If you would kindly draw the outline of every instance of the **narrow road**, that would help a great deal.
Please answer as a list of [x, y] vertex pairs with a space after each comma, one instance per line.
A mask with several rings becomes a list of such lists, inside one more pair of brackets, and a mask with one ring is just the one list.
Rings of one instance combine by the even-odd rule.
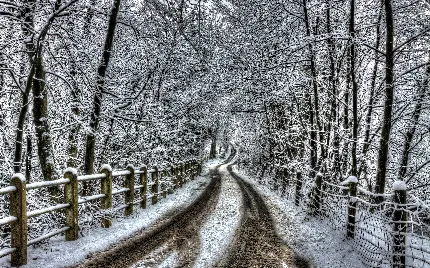
[[[214, 210], [219, 201], [221, 181], [226, 174], [222, 175], [219, 171], [220, 165], [209, 173], [211, 180], [208, 186], [198, 199], [182, 211], [158, 221], [149, 231], [145, 230], [107, 250], [90, 256], [82, 263], [75, 267], [158, 267], [165, 259], [174, 254], [175, 258], [174, 267], [193, 267], [200, 252], [200, 230]], [[240, 224], [234, 235], [233, 241], [221, 259], [211, 267], [308, 267], [307, 262], [297, 257], [294, 253], [277, 235], [268, 209], [263, 200], [249, 183], [245, 182], [231, 170], [232, 163], [235, 153], [234, 149], [229, 158], [224, 162], [228, 164], [229, 175], [235, 179], [241, 189], [244, 207]]]
[[253, 187], [253, 186], [243, 180], [236, 174], [232, 170], [232, 165], [228, 165], [228, 170], [239, 185], [243, 194], [244, 212], [240, 226], [236, 232], [235, 240], [229, 249], [229, 253], [227, 258], [220, 261], [220, 267], [309, 267], [307, 261], [295, 254], [277, 235], [275, 229], [269, 210], [261, 197]]

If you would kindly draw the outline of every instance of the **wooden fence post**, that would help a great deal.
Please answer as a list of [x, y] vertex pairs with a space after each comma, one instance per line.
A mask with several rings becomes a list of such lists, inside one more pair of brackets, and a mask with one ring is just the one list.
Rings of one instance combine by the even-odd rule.
[[170, 174], [171, 184], [173, 184], [173, 186], [169, 187], [168, 192], [168, 194], [172, 194], [174, 190], [176, 187], [176, 181], [174, 173], [174, 167], [172, 166], [170, 166]]
[[180, 175], [181, 173], [180, 178], [181, 182], [180, 187], [181, 187], [185, 184], [186, 180], [185, 164], [182, 162], [181, 161], [180, 170]]
[[200, 175], [202, 173], [203, 169], [204, 160], [201, 160], [199, 163], [198, 175]]
[[321, 208], [321, 201], [322, 203], [321, 196], [322, 180], [323, 176], [321, 173], [317, 173], [316, 175], [315, 182], [315, 186], [313, 198], [313, 214], [314, 216], [318, 214], [320, 212]]
[[161, 179], [162, 177], [161, 181], [162, 179], [161, 185], [162, 197], [165, 198], [166, 198], [167, 194], [167, 184], [166, 179], [167, 175], [166, 168], [164, 168], [161, 173]]
[[187, 180], [187, 173], [186, 166], [186, 162], [182, 162], [181, 169], [181, 175], [182, 181], [182, 185], [186, 184]]
[[187, 183], [190, 179], [190, 167], [189, 162], [188, 160], [185, 164], [185, 182]]
[[143, 186], [140, 190], [140, 194], [141, 202], [140, 201], [141, 208], [146, 209], [147, 199], [147, 168], [146, 166], [142, 166], [140, 170], [142, 172], [139, 177], [139, 184]]
[[187, 183], [189, 179], [189, 164], [188, 166], [189, 162], [187, 160], [184, 164], [184, 183]]
[[24, 175], [20, 174], [15, 174], [11, 180], [10, 185], [15, 187], [16, 191], [10, 193], [10, 215], [17, 218], [17, 221], [11, 222], [11, 247], [16, 249], [11, 255], [11, 266], [19, 266], [27, 264], [27, 237], [28, 233], [27, 220], [26, 197], [26, 181]]
[[347, 233], [347, 237], [354, 239], [355, 235], [356, 211], [356, 208], [357, 202], [356, 198], [357, 194], [357, 185], [358, 181], [356, 177], [351, 175], [348, 179], [349, 194], [348, 205], [348, 216]]
[[178, 183], [179, 188], [181, 188], [183, 184], [183, 177], [182, 162], [179, 162], [177, 167], [177, 171]]
[[179, 181], [180, 183], [179, 175], [179, 171], [178, 164], [176, 164], [174, 168], [174, 172], [173, 174], [174, 178], [175, 190], [179, 188]]
[[194, 164], [192, 160], [190, 161], [189, 162], [189, 173], [190, 181], [194, 179]]
[[301, 199], [302, 192], [301, 194], [302, 188], [302, 173], [299, 171], [297, 171], [296, 174], [296, 181], [295, 198], [295, 205], [298, 206], [299, 206]]
[[393, 220], [394, 224], [393, 229], [393, 268], [401, 268], [405, 267], [406, 259], [405, 255], [406, 251], [406, 231], [407, 223], [406, 225], [407, 217], [406, 205], [407, 193], [407, 184], [403, 181], [397, 181], [393, 184], [394, 196], [394, 200], [395, 206], [393, 214]]
[[191, 179], [194, 180], [196, 178], [197, 174], [197, 165], [196, 160], [193, 160], [191, 163]]
[[152, 174], [152, 183], [153, 183], [151, 188], [152, 196], [152, 205], [155, 205], [158, 201], [158, 195], [159, 185], [158, 174], [158, 170], [157, 166], [154, 166], [153, 168], [154, 172]]
[[124, 211], [124, 216], [128, 216], [132, 214], [133, 212], [134, 192], [135, 192], [134, 188], [135, 170], [133, 165], [128, 165], [126, 169], [130, 172], [129, 173], [126, 177], [124, 183], [124, 188], [128, 188], [130, 190], [124, 193], [125, 200], [125, 205], [127, 206]]
[[69, 179], [69, 182], [64, 185], [64, 191], [65, 201], [70, 205], [65, 209], [66, 219], [66, 226], [70, 228], [66, 232], [66, 241], [72, 241], [78, 239], [79, 222], [78, 221], [78, 179], [77, 170], [73, 168], [67, 168], [64, 174], [64, 178]]
[[104, 214], [102, 219], [101, 222], [101, 227], [104, 228], [109, 228], [112, 224], [111, 218], [111, 214], [107, 212], [108, 210], [112, 208], [112, 168], [108, 165], [103, 165], [100, 172], [106, 175], [105, 176], [105, 177], [101, 179], [101, 193], [105, 195], [106, 196], [101, 199], [101, 209], [104, 210]]

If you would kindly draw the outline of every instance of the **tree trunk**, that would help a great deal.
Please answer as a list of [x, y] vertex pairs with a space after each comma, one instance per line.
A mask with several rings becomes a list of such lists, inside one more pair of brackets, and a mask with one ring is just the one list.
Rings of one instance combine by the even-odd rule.
[[26, 139], [27, 143], [26, 147], [26, 167], [25, 172], [26, 182], [29, 183], [30, 183], [31, 178], [32, 162], [32, 143], [31, 136], [29, 135], [27, 135]]
[[[81, 113], [79, 99], [79, 95], [82, 93], [76, 80], [77, 76], [77, 68], [76, 57], [78, 56], [71, 51], [72, 44], [69, 44], [66, 50], [68, 54], [70, 62], [70, 74], [72, 78], [72, 82], [71, 83], [72, 87], [71, 92], [71, 114], [75, 123], [75, 124], [71, 126], [68, 139], [68, 155], [67, 166], [75, 168], [77, 167], [78, 151], [78, 142], [79, 132], [81, 128], [80, 122], [81, 117]], [[73, 23], [70, 19], [67, 26], [71, 31], [74, 26]], [[87, 32], [89, 31], [83, 31], [83, 36], [81, 37], [86, 37]], [[87, 20], [83, 30], [85, 30], [86, 25], [91, 22]], [[90, 11], [87, 12], [90, 13]]]
[[[370, 132], [373, 110], [373, 105], [375, 101], [376, 82], [379, 63], [378, 56], [379, 51], [375, 51], [374, 58], [374, 64], [371, 79], [371, 85], [369, 98], [367, 107], [368, 107], [366, 118], [366, 122], [364, 139], [362, 153], [362, 159], [360, 167], [358, 173], [357, 177], [361, 177], [361, 172], [362, 174], [363, 169], [367, 169], [367, 164], [365, 160], [368, 151], [370, 147]], [[381, 32], [382, 10], [382, 6], [379, 14], [376, 29], [376, 42], [375, 46], [376, 50], [379, 50], [381, 38]], [[371, 185], [370, 181], [368, 181], [369, 186]]]
[[[376, 181], [375, 189], [376, 193], [381, 194], [385, 192], [386, 176], [388, 158], [389, 144], [391, 129], [392, 113], [394, 97], [394, 47], [393, 49], [394, 41], [394, 27], [392, 5], [392, 0], [385, 0], [385, 9], [386, 31], [386, 58], [385, 99], [382, 126], [379, 149], [377, 168]], [[379, 203], [383, 201], [383, 197], [381, 196], [375, 199]]]
[[[54, 168], [54, 160], [51, 136], [48, 115], [48, 92], [45, 87], [45, 72], [41, 53], [38, 53], [34, 63], [35, 72], [32, 89], [34, 98], [33, 103], [33, 122], [35, 127], [39, 160], [44, 180], [52, 180], [56, 179], [56, 176]], [[54, 191], [50, 193], [56, 193]]]
[[[113, 40], [115, 32], [120, 5], [121, 0], [114, 0], [110, 16], [107, 33], [106, 35], [103, 53], [102, 60], [98, 68], [97, 85], [96, 90], [94, 94], [93, 105], [93, 111], [91, 115], [89, 127], [90, 127], [90, 131], [87, 135], [86, 140], [85, 159], [84, 170], [85, 174], [93, 174], [94, 172], [95, 151], [96, 139], [96, 134], [98, 130], [100, 121], [101, 108], [106, 74], [111, 54], [113, 44]], [[84, 192], [86, 187], [88, 186], [84, 185]]]
[[26, 82], [24, 91], [22, 93], [22, 106], [21, 106], [17, 124], [15, 143], [14, 157], [14, 161], [13, 165], [15, 174], [21, 172], [22, 154], [23, 136], [24, 130], [25, 120], [27, 116], [29, 101], [29, 95], [31, 91], [33, 77], [35, 73], [35, 69], [32, 63], [32, 58], [35, 53], [35, 48], [33, 42], [28, 40], [34, 30], [34, 16], [35, 0], [28, 0], [23, 3], [20, 11], [20, 15], [23, 19], [22, 27], [21, 25], [24, 38], [24, 48], [28, 55], [31, 64], [29, 73]]
[[[318, 87], [316, 81], [316, 74], [315, 61], [312, 43], [309, 41], [310, 64], [311, 64], [310, 68], [312, 79], [314, 98], [313, 104], [312, 102], [312, 98], [308, 92], [306, 98], [308, 102], [310, 112], [309, 116], [310, 126], [310, 151], [311, 155], [310, 164], [311, 168], [310, 177], [314, 178], [317, 171], [317, 163], [318, 159], [317, 152], [318, 154], [317, 135], [317, 129], [315, 126], [315, 119], [317, 122], [318, 127], [318, 117], [316, 113], [318, 109]], [[307, 6], [307, 1], [303, 0], [303, 5], [304, 17], [306, 29], [306, 33], [309, 38], [311, 37], [311, 32]]]
[[[338, 131], [339, 127], [338, 123], [337, 102], [338, 91], [336, 86], [336, 82], [335, 75], [336, 77], [335, 58], [335, 47], [334, 42], [332, 37], [331, 22], [331, 12], [330, 1], [325, 1], [328, 7], [326, 11], [326, 22], [328, 38], [327, 41], [330, 66], [330, 74], [328, 78], [329, 82], [329, 90], [331, 91], [330, 116], [328, 121], [327, 132], [326, 147], [329, 148], [330, 144], [330, 136], [333, 131], [333, 168], [332, 173], [334, 177], [332, 181], [337, 181], [337, 178], [339, 175], [340, 168], [339, 163], [339, 136]], [[328, 154], [328, 149], [325, 153]]]
[[26, 83], [24, 92], [22, 92], [22, 106], [21, 106], [17, 124], [15, 143], [14, 158], [14, 162], [13, 164], [14, 168], [14, 172], [17, 173], [21, 172], [22, 152], [23, 142], [23, 138], [25, 122], [27, 115], [29, 103], [29, 95], [31, 90], [33, 77], [35, 70], [34, 66], [31, 66], [30, 72], [27, 78], [27, 82]]
[[210, 152], [210, 159], [212, 159], [216, 158], [216, 142], [217, 144], [216, 133], [212, 138]]
[[357, 177], [357, 145], [358, 139], [358, 110], [357, 106], [358, 90], [358, 86], [356, 82], [355, 67], [356, 54], [355, 45], [355, 0], [351, 0], [350, 7], [350, 19], [349, 32], [351, 40], [350, 51], [350, 58], [351, 62], [350, 71], [350, 77], [352, 85], [352, 95], [353, 117], [353, 121], [352, 142], [352, 175]]
[[409, 158], [412, 141], [415, 135], [417, 125], [418, 125], [421, 113], [422, 108], [425, 101], [425, 97], [429, 86], [430, 72], [430, 60], [429, 60], [426, 67], [426, 71], [424, 81], [420, 88], [415, 100], [417, 102], [412, 115], [410, 125], [408, 129], [405, 137], [403, 150], [402, 157], [400, 163], [400, 169], [399, 173], [398, 180], [404, 180], [408, 169]]
[[[76, 124], [72, 126], [69, 133], [68, 142], [68, 155], [67, 166], [76, 168], [77, 164], [78, 152], [78, 136], [80, 128], [79, 120], [80, 116], [80, 111], [78, 98], [80, 91], [77, 85], [73, 85], [73, 88], [71, 94], [72, 96], [71, 111], [76, 120]], [[73, 74], [73, 69], [71, 75], [73, 76], [76, 74]]]

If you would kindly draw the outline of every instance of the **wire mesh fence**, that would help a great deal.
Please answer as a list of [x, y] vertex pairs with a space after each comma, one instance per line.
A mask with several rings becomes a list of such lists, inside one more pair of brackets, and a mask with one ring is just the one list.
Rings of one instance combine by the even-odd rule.
[[[298, 172], [277, 172], [277, 176], [287, 174], [290, 178], [282, 178], [284, 188], [283, 193], [285, 197], [302, 207], [311, 215], [325, 221], [331, 228], [345, 233], [347, 243], [351, 243], [359, 254], [362, 262], [368, 267], [430, 267], [430, 210], [428, 204], [414, 196], [407, 193], [407, 190], [402, 188], [394, 189], [392, 193], [378, 195], [358, 186], [355, 181], [356, 192], [351, 192], [351, 182], [347, 180], [339, 185], [331, 182], [321, 174], [317, 174], [315, 178], [309, 178]], [[384, 201], [380, 202], [376, 201], [382, 196]], [[278, 167], [282, 170], [286, 167]]]

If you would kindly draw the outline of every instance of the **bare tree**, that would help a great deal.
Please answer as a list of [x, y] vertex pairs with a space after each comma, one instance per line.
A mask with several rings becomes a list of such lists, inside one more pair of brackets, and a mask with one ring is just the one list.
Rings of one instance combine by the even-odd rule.
[[117, 19], [120, 7], [121, 0], [114, 0], [111, 11], [102, 55], [102, 60], [98, 68], [97, 79], [97, 87], [94, 94], [93, 105], [93, 111], [92, 111], [89, 125], [90, 129], [86, 137], [85, 157], [84, 170], [86, 174], [90, 174], [94, 173], [94, 167], [96, 143], [96, 137], [100, 122], [102, 101], [105, 89], [104, 90], [107, 68], [108, 68], [112, 50], [116, 24], [117, 24]]
[[[389, 143], [391, 131], [394, 96], [394, 66], [395, 68], [394, 59], [394, 26], [392, 4], [392, 0], [385, 0], [384, 4], [385, 8], [386, 34], [385, 68], [386, 72], [385, 79], [385, 97], [383, 118], [379, 146], [378, 160], [375, 189], [376, 193], [380, 194], [384, 193], [386, 184], [386, 177], [388, 157]], [[379, 196], [376, 201], [381, 202], [383, 201], [383, 197]]]

